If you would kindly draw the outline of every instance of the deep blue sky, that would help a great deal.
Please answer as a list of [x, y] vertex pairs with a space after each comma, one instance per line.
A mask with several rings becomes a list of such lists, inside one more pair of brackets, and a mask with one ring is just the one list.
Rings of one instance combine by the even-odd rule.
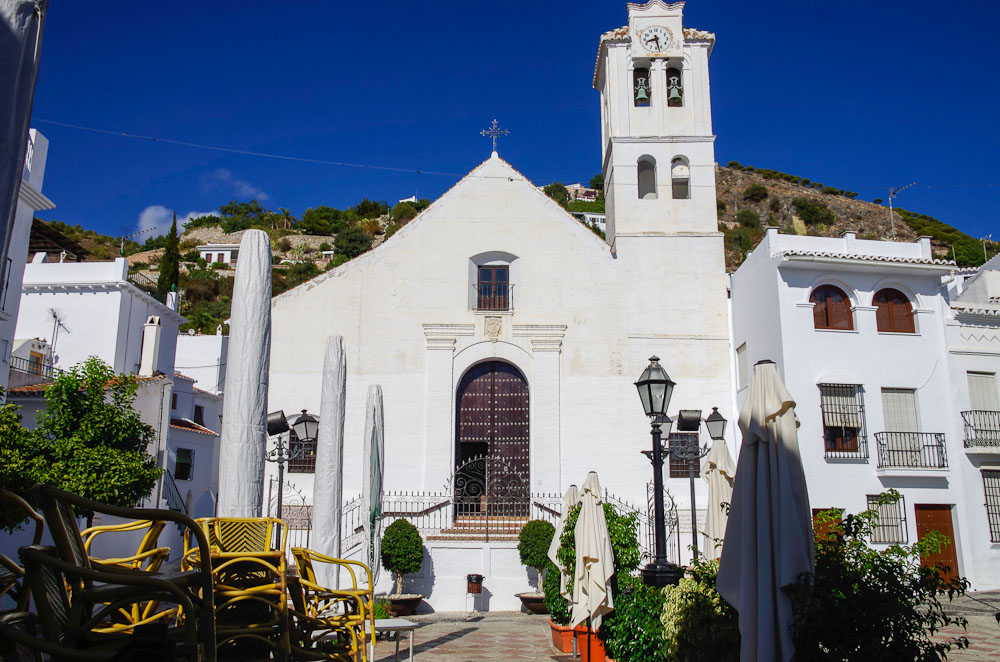
[[[94, 4], [53, 0], [47, 22], [33, 116], [68, 123], [240, 149], [328, 160], [464, 173], [489, 156], [490, 144], [478, 133], [495, 117], [512, 133], [500, 145], [499, 154], [537, 183], [586, 181], [600, 170], [599, 104], [591, 83], [599, 34], [627, 22], [624, 1], [382, 2], [120, 2], [96, 11]], [[899, 205], [936, 216], [976, 236], [997, 230], [1000, 175], [998, 40], [1000, 4], [991, 0], [849, 2], [689, 0], [684, 24], [717, 33], [717, 44], [710, 61], [717, 159], [777, 169], [859, 192], [862, 198], [885, 197], [885, 187], [912, 182], [957, 188], [912, 189], [901, 194]], [[35, 122], [51, 141], [44, 191], [58, 207], [41, 215], [116, 235], [136, 228], [143, 210], [158, 205], [185, 215], [256, 195], [272, 208], [287, 207], [297, 216], [313, 205], [349, 206], [365, 195], [391, 201], [414, 194], [434, 199], [456, 181], [452, 177], [390, 173], [242, 156], [96, 134]]]

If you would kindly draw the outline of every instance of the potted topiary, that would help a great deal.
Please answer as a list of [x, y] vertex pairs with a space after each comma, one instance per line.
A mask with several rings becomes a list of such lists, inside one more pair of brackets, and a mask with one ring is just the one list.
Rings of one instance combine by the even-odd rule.
[[569, 602], [560, 593], [560, 579], [561, 573], [558, 567], [550, 561], [546, 566], [543, 583], [545, 606], [550, 616], [549, 620], [552, 636], [553, 645], [563, 653], [573, 653], [573, 630], [569, 625], [571, 614]]
[[424, 597], [422, 594], [402, 594], [402, 580], [404, 575], [418, 572], [422, 566], [424, 554], [422, 539], [416, 527], [406, 520], [399, 519], [386, 527], [381, 544], [381, 559], [383, 567], [396, 575], [395, 592], [388, 596], [390, 613], [395, 617], [414, 614], [418, 605]]
[[555, 532], [555, 528], [551, 523], [541, 520], [533, 520], [526, 523], [520, 531], [518, 549], [522, 565], [536, 569], [536, 591], [532, 592], [516, 594], [521, 601], [527, 612], [533, 614], [549, 613], [545, 607], [545, 596], [542, 591], [543, 583], [543, 576], [546, 565], [550, 563], [547, 556], [547, 552]]

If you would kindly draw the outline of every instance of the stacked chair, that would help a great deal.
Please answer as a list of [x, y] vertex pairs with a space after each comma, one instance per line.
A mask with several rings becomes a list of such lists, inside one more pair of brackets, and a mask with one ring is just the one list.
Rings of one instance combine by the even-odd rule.
[[[329, 557], [308, 549], [297, 547], [291, 549], [298, 569], [298, 576], [289, 579], [290, 597], [293, 605], [292, 618], [291, 653], [295, 660], [327, 660], [342, 662], [373, 659], [373, 646], [369, 647], [369, 642], [374, 642], [374, 605], [373, 584], [370, 569], [361, 562]], [[329, 576], [345, 578], [342, 568], [350, 578], [350, 586], [340, 589], [331, 589], [320, 584], [315, 570], [319, 567], [328, 568]], [[359, 575], [368, 582], [363, 586], [359, 582]]]
[[[287, 617], [285, 539], [285, 527], [280, 519], [266, 518], [202, 518], [197, 521], [209, 542], [211, 571], [213, 580], [219, 658], [244, 660], [267, 659], [285, 659], [289, 648]], [[186, 547], [184, 557], [186, 566], [191, 567], [206, 560], [200, 550]]]
[[[15, 561], [0, 553], [0, 599], [6, 596], [14, 602], [14, 612], [26, 612], [30, 599], [30, 592], [24, 579], [25, 573], [24, 568]], [[42, 515], [37, 512], [21, 497], [7, 490], [0, 489], [0, 504], [24, 513], [27, 518], [33, 522], [34, 527], [32, 544], [37, 545], [41, 543], [44, 531], [44, 521]]]
[[[118, 508], [82, 498], [47, 485], [37, 485], [34, 490], [35, 501], [40, 506], [55, 546], [30, 545], [20, 550], [26, 590], [30, 590], [37, 613], [18, 612], [0, 619], [0, 637], [27, 649], [48, 655], [54, 660], [142, 659], [146, 662], [163, 659], [216, 660], [213, 592], [208, 540], [195, 521], [174, 511]], [[87, 553], [89, 547], [77, 527], [77, 513], [101, 513], [145, 523], [124, 525], [147, 529], [138, 555], [124, 559], [94, 560]], [[184, 572], [166, 572], [161, 566], [165, 554], [155, 547], [155, 539], [166, 520], [187, 528], [207, 561]]]

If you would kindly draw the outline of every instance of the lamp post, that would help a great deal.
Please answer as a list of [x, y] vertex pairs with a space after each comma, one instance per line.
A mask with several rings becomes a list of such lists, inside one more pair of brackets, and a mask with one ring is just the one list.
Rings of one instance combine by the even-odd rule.
[[297, 458], [304, 452], [306, 445], [301, 443], [294, 447], [285, 444], [282, 435], [293, 429], [300, 442], [306, 442], [315, 440], [318, 427], [318, 419], [308, 414], [305, 408], [290, 427], [282, 409], [271, 413], [267, 416], [267, 430], [268, 436], [277, 437], [274, 448], [266, 451], [265, 456], [266, 461], [277, 463], [279, 482], [277, 500], [277, 518], [282, 518], [283, 488], [284, 482], [283, 478], [285, 464]]
[[649, 364], [635, 383], [646, 415], [650, 418], [651, 425], [652, 447], [651, 459], [654, 473], [654, 529], [655, 557], [653, 561], [645, 566], [642, 571], [642, 579], [645, 584], [659, 588], [672, 584], [676, 585], [683, 575], [683, 570], [678, 566], [667, 561], [663, 489], [663, 452], [660, 427], [664, 421], [670, 425], [666, 412], [675, 384], [659, 363], [659, 357], [651, 356]]

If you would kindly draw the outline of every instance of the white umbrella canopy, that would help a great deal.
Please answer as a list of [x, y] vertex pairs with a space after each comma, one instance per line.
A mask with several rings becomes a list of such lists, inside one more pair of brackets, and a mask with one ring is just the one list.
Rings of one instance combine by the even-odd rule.
[[[312, 547], [319, 553], [337, 558], [341, 557], [341, 530], [343, 467], [343, 448], [346, 395], [346, 362], [342, 335], [327, 338], [321, 386], [321, 399], [314, 478]], [[339, 576], [330, 564], [319, 564], [318, 571], [322, 585], [339, 587]]]
[[562, 511], [555, 528], [555, 532], [547, 554], [550, 561], [560, 569], [560, 594], [568, 601], [572, 602], [572, 588], [569, 584], [567, 576], [562, 570], [557, 555], [560, 544], [560, 540], [565, 529], [566, 520], [570, 510], [579, 503], [580, 494], [576, 485], [570, 485], [564, 494]]
[[589, 619], [591, 629], [599, 630], [604, 615], [614, 610], [610, 584], [615, 571], [613, 554], [601, 497], [602, 493], [597, 473], [591, 471], [585, 480], [580, 497], [581, 508], [574, 532], [576, 553], [576, 565], [574, 574], [571, 628]]
[[366, 542], [366, 557], [375, 582], [378, 577], [380, 565], [380, 540], [384, 469], [384, 423], [382, 390], [380, 385], [369, 385], [367, 398], [364, 442], [363, 451], [363, 476], [367, 483], [363, 488], [362, 497], [362, 512], [365, 519], [363, 524]]
[[722, 503], [731, 503], [736, 466], [730, 454], [725, 440], [716, 440], [705, 459], [702, 471], [702, 477], [708, 485], [708, 497], [703, 547], [704, 556], [709, 559], [718, 558], [721, 553], [721, 543], [717, 542], [725, 537], [728, 514], [722, 510]]
[[782, 383], [775, 364], [769, 360], [755, 364], [747, 399], [738, 419], [743, 438], [717, 582], [718, 592], [738, 611], [741, 637], [741, 662], [789, 661], [794, 657], [794, 649], [790, 628], [793, 618], [791, 601], [781, 588], [795, 582], [801, 574], [814, 572], [814, 559], [810, 507], [797, 439], [798, 422], [794, 410], [795, 403]]

